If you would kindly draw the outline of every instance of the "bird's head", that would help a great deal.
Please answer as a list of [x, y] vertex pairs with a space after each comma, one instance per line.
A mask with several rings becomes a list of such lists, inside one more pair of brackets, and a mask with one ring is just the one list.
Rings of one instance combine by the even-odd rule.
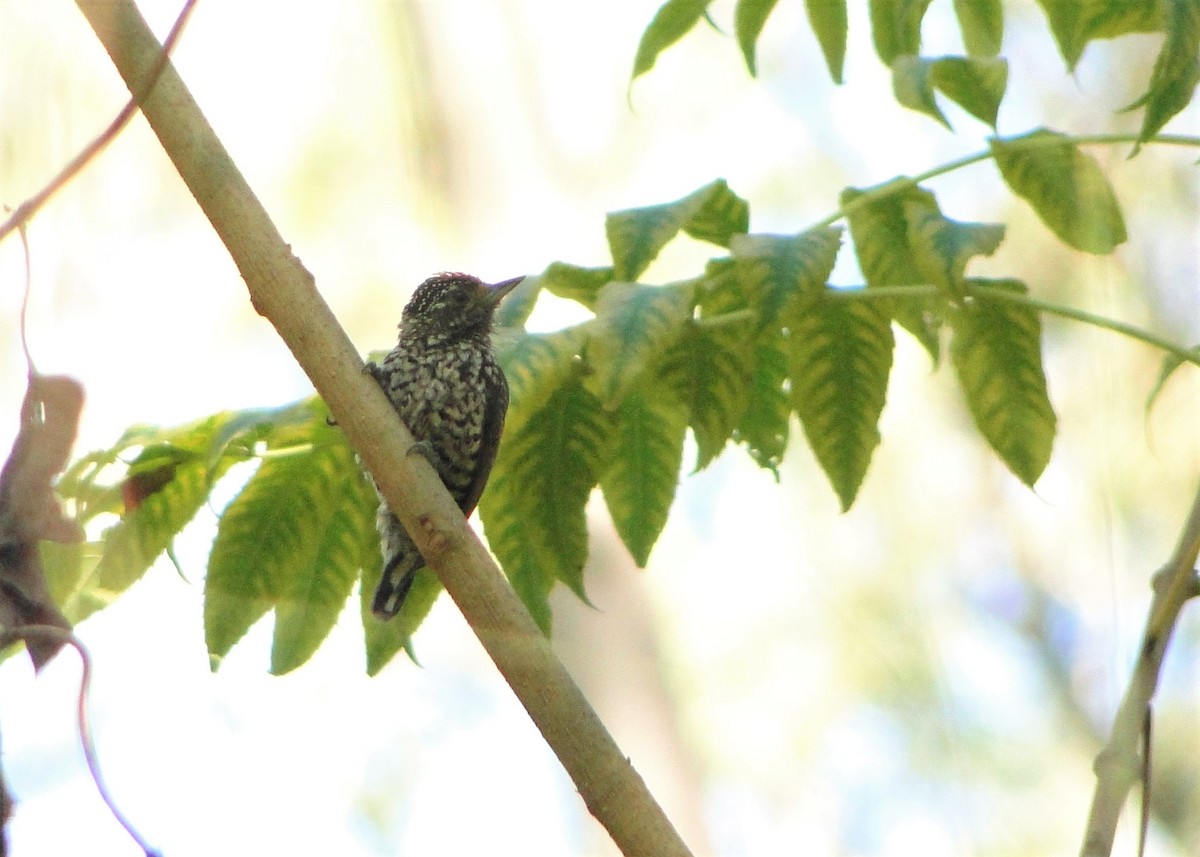
[[432, 335], [440, 339], [486, 334], [490, 331], [494, 313], [501, 299], [514, 289], [524, 278], [519, 277], [490, 285], [473, 276], [461, 273], [442, 273], [429, 278], [418, 286], [403, 311], [401, 327], [405, 335]]

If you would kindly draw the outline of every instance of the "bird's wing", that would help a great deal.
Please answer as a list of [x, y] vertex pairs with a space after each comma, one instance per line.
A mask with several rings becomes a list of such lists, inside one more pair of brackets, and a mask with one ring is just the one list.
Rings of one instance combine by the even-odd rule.
[[469, 517], [475, 508], [482, 494], [489, 477], [498, 450], [508, 404], [508, 391], [506, 385], [501, 385], [495, 394], [487, 397], [481, 435], [479, 454], [471, 481], [459, 505], [465, 516]]

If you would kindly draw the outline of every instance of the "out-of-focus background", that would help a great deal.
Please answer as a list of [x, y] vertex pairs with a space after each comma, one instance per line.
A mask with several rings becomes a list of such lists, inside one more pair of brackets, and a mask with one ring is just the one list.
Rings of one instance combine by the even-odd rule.
[[[1034, 493], [1021, 487], [976, 436], [950, 376], [901, 333], [879, 448], [855, 509], [844, 516], [797, 429], [778, 483], [733, 448], [702, 474], [684, 474], [670, 522], [645, 571], [634, 569], [598, 501], [591, 516], [590, 609], [566, 593], [556, 600], [555, 645], [697, 854], [1033, 855], [1077, 850], [1093, 782], [1090, 768], [1128, 675], [1155, 570], [1168, 556], [1200, 474], [1196, 373], [1179, 371], [1149, 414], [1143, 408], [1162, 355], [1105, 332], [1047, 319], [1045, 361], [1060, 425], [1053, 461]], [[947, 104], [956, 135], [897, 105], [869, 40], [864, 4], [852, 3], [845, 87], [832, 85], [799, 3], [779, 3], [759, 45], [760, 80], [748, 78], [732, 39], [702, 25], [628, 90], [633, 53], [657, 0], [582, 5], [540, 0], [367, 0], [352, 4], [248, 0], [201, 3], [176, 54], [177, 66], [220, 136], [361, 350], [389, 348], [409, 290], [432, 271], [460, 268], [495, 281], [551, 263], [605, 264], [604, 211], [673, 200], [719, 176], [751, 202], [753, 231], [798, 232], [835, 209], [838, 191], [920, 171], [984, 147], [989, 129]], [[365, 676], [355, 607], [309, 665], [283, 678], [268, 676], [269, 618], [211, 674], [203, 647], [200, 584], [219, 506], [203, 512], [176, 545], [184, 579], [164, 560], [116, 604], [78, 628], [96, 660], [92, 711], [104, 776], [124, 811], [165, 854], [613, 855], [614, 850], [446, 598], [416, 637], [421, 668], [401, 656], [374, 680]], [[33, 222], [29, 343], [39, 370], [72, 374], [88, 389], [78, 452], [110, 445], [129, 423], [182, 423], [220, 409], [288, 403], [312, 391], [271, 328], [253, 312], [236, 270], [140, 118]], [[1132, 240], [1111, 258], [1093, 258], [1062, 248], [985, 163], [933, 183], [948, 217], [1009, 223], [1006, 244], [974, 272], [1022, 277], [1037, 295], [1128, 320], [1189, 344], [1199, 340], [1197, 176], [1188, 150], [1094, 148], [1123, 201]], [[0, 202], [15, 207], [109, 121], [128, 93], [73, 5], [0, 0]], [[67, 653], [36, 679], [24, 657], [0, 665], [0, 710], [5, 772], [19, 802], [9, 829], [13, 855], [134, 853], [100, 803], [82, 765], [72, 715], [78, 663]], [[1011, 81], [998, 131], [1019, 134], [1042, 124], [1073, 133], [1136, 129], [1139, 116], [1115, 112], [1143, 93], [1160, 36], [1092, 44], [1074, 76], [1065, 72], [1036, 3], [1006, 2]], [[1189, 854], [1200, 850], [1197, 622], [1188, 611], [1168, 656], [1156, 721], [1152, 854]], [[17, 333], [24, 264], [17, 239], [0, 244], [0, 450], [10, 447], [26, 373]], [[950, 4], [934, 4], [925, 20], [925, 53], [959, 52]], [[649, 274], [664, 281], [692, 270], [712, 249], [681, 242]], [[565, 302], [543, 301], [532, 323], [548, 330], [579, 317]], [[178, 11], [174, 1], [140, 4], [161, 37]], [[846, 251], [833, 280], [853, 284], [859, 275]], [[1194, 108], [1167, 129], [1200, 134]], [[728, 24], [733, 4], [720, 0], [713, 18]], [[1127, 820], [1120, 847], [1129, 854], [1136, 826]]]

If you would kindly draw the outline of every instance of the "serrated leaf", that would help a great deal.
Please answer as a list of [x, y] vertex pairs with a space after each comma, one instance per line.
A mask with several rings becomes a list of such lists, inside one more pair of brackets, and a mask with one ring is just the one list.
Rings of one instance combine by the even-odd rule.
[[757, 76], [756, 51], [757, 41], [768, 17], [778, 0], [738, 0], [734, 15], [734, 32], [749, 72], [753, 76]]
[[104, 551], [88, 585], [94, 592], [94, 597], [107, 602], [136, 582], [147, 571], [154, 560], [168, 548], [174, 538], [192, 519], [207, 500], [213, 484], [234, 463], [229, 459], [221, 459], [213, 469], [206, 466], [203, 459], [196, 457], [177, 466], [172, 479], [103, 533]]
[[1030, 203], [1042, 221], [1063, 241], [1074, 248], [1096, 254], [1108, 254], [1126, 240], [1125, 224], [1115, 195], [1098, 163], [1063, 135], [1043, 128], [1016, 138], [990, 138], [990, 146], [1002, 176], [1011, 189]]
[[999, 106], [1004, 94], [1007, 82], [1007, 63], [1004, 59], [984, 58], [944, 57], [929, 59], [908, 55], [896, 56], [892, 64], [894, 93], [900, 104], [931, 116], [947, 128], [951, 127], [936, 102], [934, 95], [935, 88], [977, 118], [995, 127]]
[[590, 327], [588, 357], [592, 372], [587, 381], [590, 390], [600, 398], [606, 408], [614, 408], [628, 388], [636, 383], [649, 365], [660, 360], [670, 346], [680, 337], [691, 322], [694, 302], [695, 282], [662, 286], [650, 286], [631, 283], [613, 282], [601, 291], [597, 304], [597, 317]]
[[601, 288], [615, 279], [614, 269], [610, 266], [591, 268], [581, 267], [553, 261], [542, 275], [542, 287], [556, 296], [575, 301], [589, 309], [594, 310], [596, 298]]
[[1156, 60], [1147, 92], [1127, 109], [1145, 106], [1145, 112], [1138, 143], [1147, 141], [1161, 130], [1169, 120], [1185, 108], [1191, 101], [1200, 79], [1200, 0], [1171, 0], [1165, 4], [1166, 10], [1164, 29], [1166, 36]]
[[906, 184], [907, 180], [902, 177], [881, 185], [865, 189], [846, 188], [839, 199], [844, 210], [860, 267], [869, 287], [884, 287], [902, 285], [918, 285], [925, 282], [925, 276], [914, 258], [914, 252], [909, 243], [909, 232], [906, 212], [921, 210], [941, 214], [934, 194], [924, 189]]
[[703, 470], [720, 454], [730, 437], [748, 402], [752, 375], [751, 326], [749, 322], [711, 327], [693, 325], [673, 347], [667, 357], [662, 373], [675, 389], [688, 408], [688, 421], [697, 444], [695, 471]]
[[828, 296], [788, 318], [790, 333], [785, 345], [791, 384], [791, 400], [815, 456], [837, 494], [843, 511], [848, 510], [853, 503], [880, 438], [878, 423], [885, 401], [894, 344], [890, 319], [868, 301]]
[[678, 200], [662, 204], [613, 212], [606, 217], [606, 232], [614, 265], [614, 280], [635, 281], [646, 269], [668, 242], [684, 231], [698, 239], [726, 246], [733, 235], [747, 230], [748, 222], [748, 204], [730, 190], [723, 179], [719, 179]]
[[635, 79], [653, 67], [660, 53], [680, 39], [704, 16], [711, 0], [667, 0], [658, 10], [651, 22], [643, 33], [636, 53], [631, 79]]
[[557, 388], [546, 403], [516, 431], [506, 431], [488, 488], [479, 507], [490, 548], [543, 631], [549, 634], [551, 617], [547, 598], [556, 580], [561, 580], [585, 601], [582, 572], [587, 556], [587, 527], [585, 509], [589, 496], [611, 458], [614, 419], [575, 377]]
[[605, 501], [617, 531], [639, 567], [644, 567], [651, 551], [666, 522], [674, 497], [679, 475], [688, 414], [686, 406], [667, 384], [641, 384], [626, 395], [616, 412], [613, 460], [602, 476], [600, 482]]
[[1025, 293], [1025, 286], [1017, 281], [970, 281], [973, 299], [952, 316], [951, 359], [975, 424], [998, 455], [1019, 479], [1032, 487], [1049, 461], [1056, 428], [1056, 418], [1048, 396], [1041, 356], [1041, 328], [1038, 313], [1030, 308], [986, 297], [989, 290]]
[[905, 54], [919, 54], [921, 23], [931, 0], [870, 0], [869, 6], [873, 41], [878, 55], [885, 65], [891, 66], [897, 56]]
[[378, 538], [375, 530], [373, 513], [378, 502], [375, 493], [359, 469], [353, 454], [347, 446], [333, 445], [326, 456], [318, 453], [318, 465], [329, 484], [329, 493], [320, 519], [309, 524], [319, 528], [315, 552], [311, 562], [292, 569], [287, 590], [276, 605], [270, 672], [275, 675], [282, 675], [304, 664], [318, 648], [341, 615], [366, 558], [378, 561]]
[[787, 363], [778, 332], [755, 341], [752, 354], [753, 364], [749, 400], [737, 423], [733, 435], [735, 442], [746, 444], [748, 454], [759, 466], [772, 471], [778, 481], [779, 470], [789, 439], [791, 405], [785, 383], [788, 376]]
[[544, 406], [546, 400], [576, 369], [577, 358], [587, 337], [588, 325], [577, 325], [550, 333], [536, 334], [527, 333], [496, 339], [495, 352], [509, 385], [509, 406], [506, 419], [507, 432], [513, 430]]
[[373, 676], [379, 673], [399, 651], [404, 650], [416, 662], [416, 658], [412, 645], [412, 635], [425, 620], [443, 589], [435, 574], [427, 567], [418, 571], [400, 613], [386, 621], [379, 620], [371, 610], [374, 592], [377, 587], [382, 569], [377, 542], [374, 546], [372, 565], [365, 565], [360, 591], [360, 617], [364, 632], [367, 675]]
[[267, 458], [222, 514], [209, 560], [204, 609], [206, 640], [214, 666], [259, 618], [272, 608], [277, 609], [271, 671], [283, 672], [303, 664], [322, 641], [342, 610], [369, 546], [376, 545], [372, 523], [376, 500], [343, 436], [315, 417], [309, 424], [291, 429], [289, 441], [303, 450], [294, 454]]
[[843, 71], [848, 29], [848, 20], [845, 0], [805, 0], [806, 11], [810, 24], [821, 48], [832, 79], [839, 85], [843, 82]]
[[760, 234], [736, 236], [730, 247], [736, 266], [735, 271], [747, 299], [758, 315], [759, 330], [773, 323], [789, 300], [801, 296], [818, 294], [824, 288], [835, 263], [841, 243], [842, 230], [837, 227], [823, 227], [792, 236]]
[[965, 268], [970, 259], [978, 255], [991, 255], [997, 249], [1005, 234], [1005, 227], [1001, 224], [974, 223], [955, 221], [928, 207], [924, 201], [904, 202], [904, 212], [907, 229], [908, 244], [912, 251], [912, 259], [926, 280], [952, 295], [959, 295], [963, 292]]
[[1001, 0], [954, 0], [954, 7], [965, 47], [969, 56], [990, 57], [997, 56], [1001, 48], [1003, 33], [1003, 13]]

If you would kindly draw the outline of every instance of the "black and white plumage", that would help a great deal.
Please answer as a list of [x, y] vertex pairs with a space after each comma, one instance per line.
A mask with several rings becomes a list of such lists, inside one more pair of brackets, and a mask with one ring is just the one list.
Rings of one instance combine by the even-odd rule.
[[[423, 281], [403, 310], [398, 345], [378, 364], [367, 365], [418, 444], [414, 450], [427, 456], [464, 515], [470, 516], [480, 498], [496, 456], [508, 402], [508, 385], [491, 349], [491, 327], [496, 306], [523, 278], [490, 285], [463, 273], [443, 273]], [[384, 570], [373, 600], [373, 613], [383, 620], [399, 612], [417, 571], [425, 565], [424, 559], [381, 495], [377, 519]]]

